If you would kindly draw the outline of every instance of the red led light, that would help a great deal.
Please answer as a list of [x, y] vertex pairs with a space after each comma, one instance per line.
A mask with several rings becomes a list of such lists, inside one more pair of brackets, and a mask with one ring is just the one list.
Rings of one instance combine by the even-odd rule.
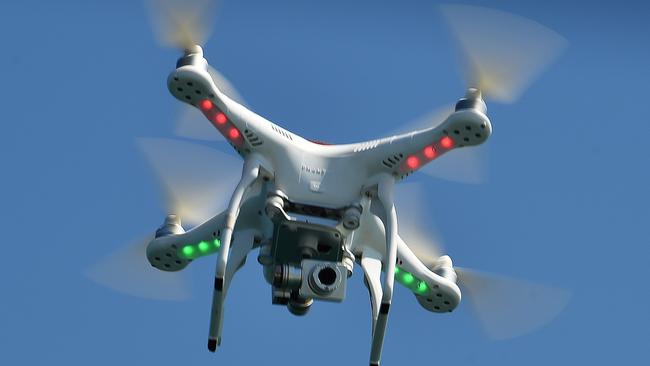
[[435, 149], [431, 146], [427, 146], [424, 150], [423, 152], [426, 158], [429, 159], [433, 159], [435, 156]]
[[201, 109], [206, 110], [208, 110], [212, 108], [213, 107], [213, 103], [210, 100], [206, 99], [202, 101], [201, 101], [200, 105]]
[[448, 149], [452, 148], [454, 146], [454, 142], [450, 137], [446, 136], [440, 140], [440, 144], [443, 148]]
[[220, 112], [216, 114], [215, 119], [216, 122], [221, 125], [225, 123], [226, 123], [227, 119], [226, 115], [224, 113]]
[[228, 133], [230, 138], [233, 140], [237, 139], [240, 135], [239, 131], [235, 128], [231, 128]]
[[408, 157], [406, 162], [408, 167], [411, 169], [417, 169], [420, 163], [419, 160], [416, 156], [411, 156], [409, 157]]

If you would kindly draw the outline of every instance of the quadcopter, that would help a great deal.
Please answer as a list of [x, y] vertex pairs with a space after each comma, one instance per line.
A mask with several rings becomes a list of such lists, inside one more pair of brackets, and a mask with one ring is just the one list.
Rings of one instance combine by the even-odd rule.
[[[454, 5], [443, 7], [443, 14], [457, 36], [468, 60], [470, 86], [442, 122], [414, 131], [358, 143], [330, 144], [306, 139], [260, 116], [234, 98], [229, 86], [209, 65], [200, 43], [198, 11], [187, 17], [183, 11], [167, 6], [161, 19], [167, 17], [167, 41], [184, 50], [167, 80], [168, 91], [178, 100], [199, 110], [209, 125], [221, 134], [243, 161], [241, 175], [225, 209], [186, 230], [180, 212], [169, 212], [146, 248], [146, 258], [154, 269], [166, 272], [182, 271], [195, 260], [212, 255], [216, 257], [213, 294], [207, 346], [214, 353], [221, 343], [226, 298], [231, 282], [251, 251], [257, 250], [257, 260], [270, 287], [272, 304], [286, 306], [293, 315], [303, 316], [318, 301], [341, 302], [345, 300], [347, 284], [357, 265], [360, 269], [369, 292], [371, 311], [370, 365], [379, 365], [396, 282], [411, 291], [424, 310], [436, 313], [451, 313], [461, 302], [461, 284], [471, 290], [474, 272], [455, 267], [449, 255], [425, 255], [401, 235], [394, 188], [410, 175], [460, 149], [471, 149], [486, 142], [493, 131], [483, 96], [502, 102], [512, 102], [522, 91], [525, 83], [538, 73], [562, 46], [562, 39], [551, 31], [531, 21], [498, 11], [475, 7]], [[495, 27], [507, 28], [509, 33], [526, 34], [526, 57], [513, 57], [509, 49], [503, 51], [494, 38], [486, 42]], [[561, 306], [554, 306], [541, 323], [546, 322], [560, 311]]]

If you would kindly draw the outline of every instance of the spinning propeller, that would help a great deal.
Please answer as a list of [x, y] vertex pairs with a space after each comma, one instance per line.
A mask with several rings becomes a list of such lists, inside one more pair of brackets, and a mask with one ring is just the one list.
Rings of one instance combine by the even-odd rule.
[[[443, 5], [440, 10], [460, 48], [464, 68], [464, 77], [468, 88], [478, 88], [478, 95], [489, 100], [504, 103], [514, 103], [526, 89], [562, 51], [567, 46], [567, 41], [557, 33], [529, 19], [500, 11], [476, 6], [458, 5]], [[477, 184], [485, 181], [487, 173], [486, 147], [475, 147], [459, 149], [432, 164], [428, 164], [419, 170], [430, 176], [458, 182]], [[451, 105], [429, 114], [415, 122], [407, 125], [401, 132], [421, 129], [440, 124], [454, 110]]]
[[[469, 299], [475, 314], [489, 337], [495, 339], [508, 339], [529, 333], [547, 324], [563, 310], [568, 302], [570, 295], [567, 291], [553, 287], [461, 267], [454, 266], [464, 298]], [[400, 235], [420, 260], [429, 268], [433, 268], [443, 254], [438, 236], [431, 229], [431, 224], [422, 220], [430, 215], [421, 204], [421, 198], [425, 194], [422, 185], [418, 183], [404, 183], [396, 186], [396, 200], [400, 225]]]
[[500, 11], [481, 7], [462, 5], [446, 5], [441, 7], [441, 11], [459, 45], [464, 57], [465, 77], [469, 88], [476, 88], [487, 98], [504, 103], [511, 103], [517, 100], [522, 93], [559, 54], [567, 43], [565, 39], [555, 32], [529, 19]]
[[[240, 163], [233, 156], [197, 145], [172, 140], [158, 139], [140, 139], [139, 145], [155, 172], [164, 195], [166, 213], [173, 213], [180, 216], [183, 224], [195, 225], [217, 213], [224, 207], [228, 196], [223, 192], [229, 192], [235, 184], [232, 175], [222, 176], [219, 171], [240, 171]], [[117, 291], [140, 297], [165, 300], [182, 300], [189, 296], [189, 285], [185, 279], [187, 273], [173, 273], [156, 270], [148, 263], [145, 253], [147, 245], [154, 237], [147, 237], [110, 255], [87, 270], [86, 275], [94, 281]], [[186, 53], [202, 52], [200, 45], [207, 41], [212, 31], [217, 2], [213, 0], [148, 0], [147, 3], [154, 33], [161, 46], [176, 48]], [[197, 117], [180, 119], [177, 128], [177, 134], [184, 137], [196, 138], [219, 135], [200, 117], [198, 111], [191, 111], [189, 106], [187, 113], [192, 113]], [[221, 91], [235, 100], [242, 100], [229, 81], [215, 69], [209, 68], [210, 73]]]
[[[154, 33], [160, 46], [175, 48], [187, 53], [202, 52], [201, 46], [209, 39], [214, 27], [214, 20], [218, 4], [217, 0], [147, 0], [148, 7]], [[207, 141], [217, 141], [224, 139], [211, 125], [205, 123], [205, 117], [195, 108], [185, 105], [181, 116], [177, 119], [175, 133], [181, 137]], [[242, 105], [246, 105], [243, 98], [228, 79], [217, 70], [208, 65], [207, 71], [221, 92]]]
[[197, 46], [205, 44], [212, 32], [217, 4], [217, 2], [213, 0], [148, 0], [147, 3], [154, 31], [159, 43], [163, 46], [175, 48], [185, 51], [190, 51], [195, 50]]
[[[228, 194], [236, 184], [237, 174], [223, 174], [223, 172], [237, 172], [241, 170], [241, 162], [235, 157], [226, 153], [199, 145], [177, 140], [147, 138], [138, 140], [138, 145], [153, 168], [164, 196], [165, 214], [171, 213], [179, 215], [184, 225], [198, 225], [221, 211], [227, 204]], [[149, 236], [121, 249], [105, 258], [87, 270], [85, 274], [94, 281], [119, 292], [139, 297], [163, 300], [182, 300], [188, 298], [190, 294], [186, 272], [165, 272], [152, 268], [146, 257], [146, 247], [154, 236]]]

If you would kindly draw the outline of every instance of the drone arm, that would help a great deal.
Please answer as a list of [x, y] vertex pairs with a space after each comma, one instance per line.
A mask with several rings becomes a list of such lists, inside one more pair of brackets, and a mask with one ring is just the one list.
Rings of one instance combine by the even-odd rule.
[[147, 258], [153, 267], [163, 271], [178, 271], [184, 269], [191, 261], [200, 257], [212, 254], [216, 252], [220, 249], [220, 242], [214, 229], [216, 227], [221, 227], [225, 221], [225, 211], [216, 215], [202, 224], [186, 232], [175, 234], [162, 235], [156, 238], [149, 243], [146, 250]]
[[432, 268], [427, 268], [402, 239], [398, 238], [398, 245], [397, 262], [399, 266], [395, 274], [395, 279], [414, 293], [420, 304], [426, 309], [430, 311], [440, 313], [453, 311], [459, 305], [461, 298], [461, 293], [456, 283], [456, 278], [450, 258], [446, 256], [440, 257]]
[[179, 100], [198, 108], [215, 128], [239, 151], [246, 147], [250, 149], [250, 143], [244, 136], [246, 129], [246, 122], [237, 117], [238, 111], [247, 109], [220, 91], [212, 77], [207, 70], [207, 61], [201, 56], [201, 61], [182, 65], [170, 73], [168, 80], [168, 88], [171, 94]]
[[[228, 271], [230, 250], [233, 232], [244, 194], [249, 187], [255, 182], [258, 176], [260, 164], [255, 155], [249, 155], [244, 165], [242, 177], [235, 190], [231, 199], [226, 215], [224, 225], [221, 231], [221, 252], [219, 258], [217, 259], [211, 318], [209, 332], [208, 349], [214, 353], [221, 340], [221, 333], [223, 313], [223, 304], [227, 287], [225, 283]], [[239, 263], [234, 263], [235, 266], [239, 266]], [[234, 255], [238, 251], [232, 251]]]
[[440, 125], [426, 129], [381, 139], [354, 144], [349, 147], [352, 151], [361, 155], [363, 159], [367, 161], [371, 170], [375, 172], [385, 172], [399, 177], [403, 177], [419, 169], [450, 151], [457, 148], [480, 145], [487, 140], [491, 133], [491, 124], [486, 115], [477, 109], [462, 109], [453, 113]]
[[[146, 252], [147, 257], [152, 266], [163, 271], [175, 271], [184, 270], [193, 260], [218, 253], [221, 248], [220, 231], [214, 228], [222, 228], [225, 224], [228, 211], [225, 210], [186, 232], [178, 234], [161, 235], [149, 243]], [[254, 229], [260, 237], [268, 236], [272, 226], [257, 213], [266, 200], [266, 191], [262, 189], [258, 194], [246, 197], [240, 208], [240, 213], [235, 228], [235, 232]]]
[[214, 79], [206, 69], [207, 61], [201, 56], [201, 61], [195, 63], [185, 64], [172, 71], [168, 78], [168, 88], [171, 94], [179, 100], [198, 108], [210, 122], [240, 154], [247, 155], [249, 151], [256, 151], [270, 143], [285, 144], [288, 140], [304, 144], [309, 143], [301, 137], [283, 129], [255, 113], [246, 107], [231, 98], [218, 87]]

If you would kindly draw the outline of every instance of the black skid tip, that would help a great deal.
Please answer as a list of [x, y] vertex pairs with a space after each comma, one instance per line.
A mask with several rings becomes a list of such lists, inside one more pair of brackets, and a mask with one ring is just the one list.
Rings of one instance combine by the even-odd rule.
[[370, 366], [378, 366], [381, 364], [377, 363], [370, 363]]
[[223, 278], [215, 277], [215, 279], [214, 286], [215, 290], [219, 291], [223, 291], [224, 281], [224, 279]]
[[217, 347], [217, 340], [215, 339], [209, 339], [208, 342], [208, 350], [211, 352], [215, 352]]

